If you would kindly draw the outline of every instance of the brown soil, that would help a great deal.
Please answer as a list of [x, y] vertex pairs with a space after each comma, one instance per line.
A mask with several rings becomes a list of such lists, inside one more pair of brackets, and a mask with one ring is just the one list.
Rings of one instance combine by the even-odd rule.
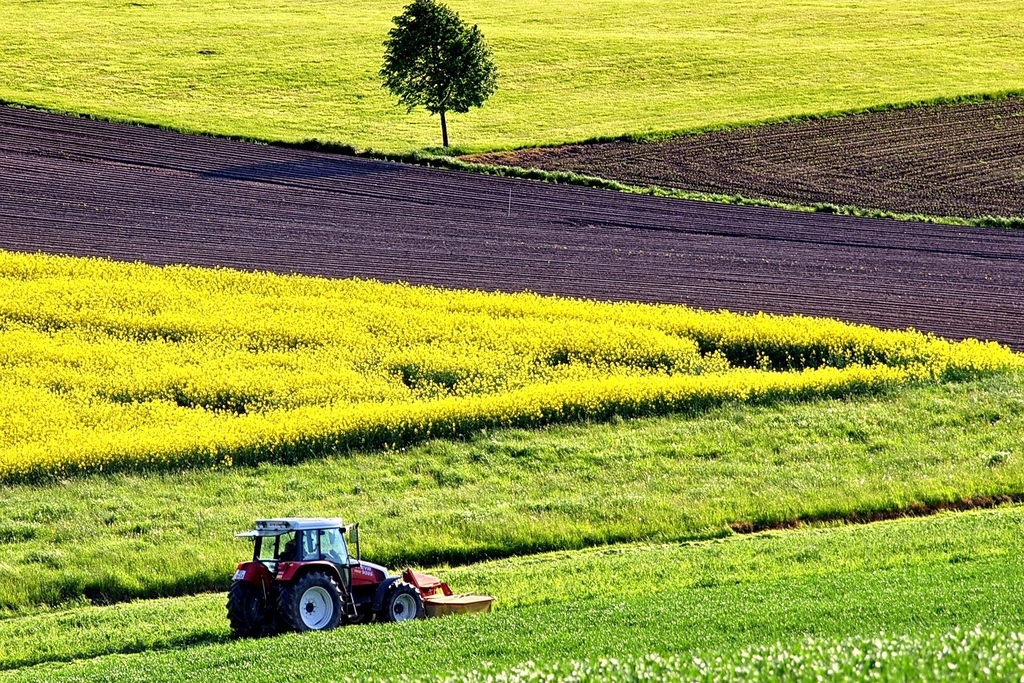
[[0, 249], [96, 256], [158, 264], [181, 263], [338, 277], [361, 277], [463, 288], [550, 293], [599, 299], [683, 303], [702, 308], [821, 315], [886, 327], [913, 327], [952, 337], [977, 336], [1024, 348], [1024, 231], [906, 223], [631, 195], [617, 192], [469, 174], [225, 140], [0, 108]]
[[899, 213], [973, 218], [983, 216], [1024, 217], [1024, 98], [1009, 98], [989, 102], [919, 107], [692, 135], [651, 143], [616, 142], [578, 145], [463, 157], [471, 161], [587, 174], [639, 186], [659, 186], [706, 193], [733, 195], [807, 205], [821, 203], [883, 210]]

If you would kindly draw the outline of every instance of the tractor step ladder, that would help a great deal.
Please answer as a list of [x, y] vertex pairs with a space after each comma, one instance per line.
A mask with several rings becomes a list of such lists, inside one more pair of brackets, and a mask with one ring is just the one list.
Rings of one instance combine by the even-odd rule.
[[342, 609], [347, 619], [352, 620], [357, 620], [360, 616], [351, 590], [346, 587], [342, 592]]

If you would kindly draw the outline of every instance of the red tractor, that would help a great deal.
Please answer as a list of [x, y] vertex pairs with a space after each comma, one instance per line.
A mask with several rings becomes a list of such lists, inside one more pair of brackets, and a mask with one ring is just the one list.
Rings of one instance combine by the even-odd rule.
[[[238, 564], [228, 596], [227, 613], [233, 632], [239, 636], [261, 636], [284, 630], [306, 631], [332, 629], [341, 624], [376, 621], [393, 622], [444, 614], [489, 611], [494, 598], [480, 595], [454, 595], [447, 584], [433, 577], [407, 570], [400, 576], [391, 576], [385, 567], [361, 560], [358, 524], [346, 525], [339, 519], [286, 518], [256, 521], [256, 529], [236, 535], [254, 540], [253, 560]], [[349, 538], [355, 547], [355, 556], [350, 555]]]

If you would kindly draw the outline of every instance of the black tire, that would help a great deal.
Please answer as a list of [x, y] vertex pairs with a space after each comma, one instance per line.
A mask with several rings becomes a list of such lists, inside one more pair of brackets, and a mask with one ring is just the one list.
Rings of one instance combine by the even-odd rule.
[[416, 619], [421, 619], [425, 617], [424, 605], [419, 591], [406, 581], [396, 581], [388, 588], [380, 611], [378, 615], [378, 620], [384, 622], [395, 622]]
[[328, 574], [321, 572], [310, 572], [290, 585], [282, 586], [278, 592], [278, 610], [281, 621], [288, 629], [301, 632], [329, 630], [338, 627], [343, 615], [341, 591], [335, 579]]
[[372, 605], [367, 605], [364, 610], [359, 611], [358, 616], [349, 620], [349, 624], [362, 625], [372, 623], [376, 615], [372, 610]]
[[275, 616], [263, 590], [259, 587], [245, 581], [234, 581], [231, 586], [228, 593], [227, 610], [230, 626], [237, 637], [258, 637], [272, 634], [275, 629]]

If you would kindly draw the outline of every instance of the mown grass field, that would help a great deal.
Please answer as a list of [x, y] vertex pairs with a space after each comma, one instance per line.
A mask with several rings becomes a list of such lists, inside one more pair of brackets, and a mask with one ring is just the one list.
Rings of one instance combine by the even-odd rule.
[[[981, 625], [986, 633], [1002, 636], [1022, 628], [1020, 582], [1024, 576], [1024, 512], [1019, 506], [862, 526], [762, 534], [685, 544], [624, 545], [503, 560], [447, 570], [444, 575], [463, 589], [487, 591], [497, 596], [499, 609], [490, 615], [401, 624], [350, 627], [324, 634], [288, 635], [255, 641], [230, 641], [223, 613], [223, 594], [79, 609], [0, 621], [0, 666], [22, 668], [0, 674], [0, 680], [133, 680], [137, 681], [246, 679], [254, 681], [333, 680], [377, 680], [403, 675], [413, 677], [508, 669], [530, 659], [543, 667], [568, 660], [678, 653], [714, 662], [717, 657], [738, 658], [744, 650], [780, 643], [788, 650], [814, 650], [804, 642], [809, 635], [828, 648], [841, 638], [894, 640], [906, 635], [928, 641], [928, 635]], [[1004, 664], [1021, 665], [1019, 647], [1015, 658]], [[838, 648], [849, 659], [854, 647]]]
[[[453, 5], [467, 21], [478, 24], [492, 45], [501, 74], [498, 93], [480, 110], [451, 118], [453, 144], [471, 151], [697, 128], [1024, 88], [1023, 26], [1017, 1], [858, 0], [839, 6], [829, 0], [711, 3], [688, 0], [646, 0], [631, 4], [628, 13], [614, 0], [588, 0], [568, 7], [535, 1], [511, 4], [487, 0], [466, 0]], [[385, 34], [404, 3], [287, 0], [278, 3], [182, 0], [114, 4], [100, 0], [8, 0], [0, 28], [0, 100], [198, 131], [286, 141], [314, 138], [385, 151], [405, 151], [439, 146], [438, 122], [422, 111], [408, 115], [384, 93], [377, 77]]]

